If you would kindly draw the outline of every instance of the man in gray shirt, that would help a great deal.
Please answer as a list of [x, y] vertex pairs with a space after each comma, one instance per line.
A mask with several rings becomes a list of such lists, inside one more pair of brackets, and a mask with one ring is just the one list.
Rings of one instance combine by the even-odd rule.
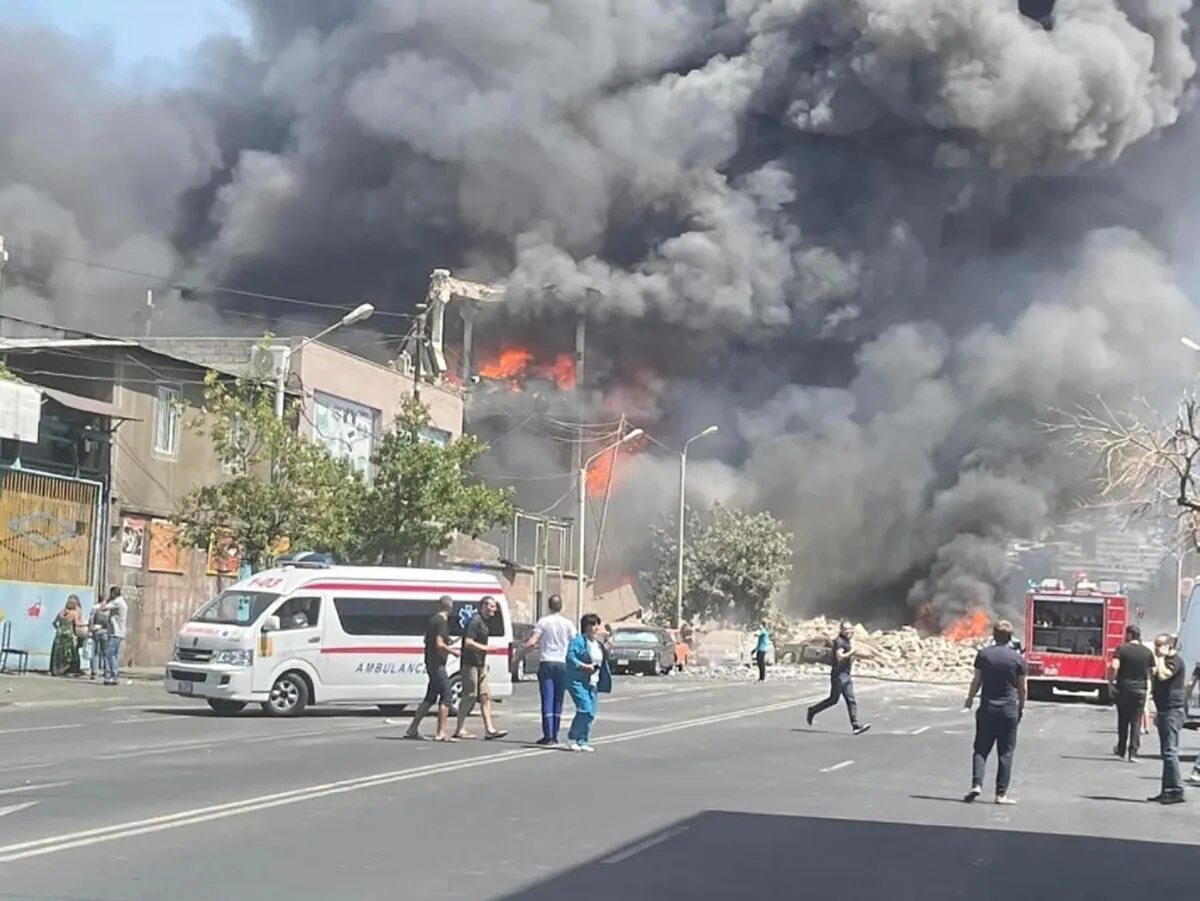
[[110, 590], [108, 606], [108, 635], [106, 652], [104, 685], [118, 685], [119, 681], [120, 650], [126, 635], [128, 614], [128, 607], [119, 587], [113, 586]]

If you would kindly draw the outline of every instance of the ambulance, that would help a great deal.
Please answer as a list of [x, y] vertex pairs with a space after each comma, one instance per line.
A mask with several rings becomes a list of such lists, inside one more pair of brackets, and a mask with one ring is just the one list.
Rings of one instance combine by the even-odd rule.
[[[424, 634], [444, 595], [454, 602], [449, 624], [453, 646], [486, 596], [497, 601], [497, 613], [489, 622], [488, 666], [493, 697], [511, 696], [510, 662], [512, 626], [508, 603], [496, 577], [476, 572], [334, 565], [329, 557], [305, 552], [232, 585], [200, 608], [178, 634], [164, 682], [168, 694], [204, 700], [217, 715], [234, 715], [253, 702], [261, 705], [267, 715], [297, 717], [311, 704], [374, 705], [391, 714], [422, 701], [426, 688]], [[447, 666], [456, 700], [462, 691], [458, 657], [451, 655]]]

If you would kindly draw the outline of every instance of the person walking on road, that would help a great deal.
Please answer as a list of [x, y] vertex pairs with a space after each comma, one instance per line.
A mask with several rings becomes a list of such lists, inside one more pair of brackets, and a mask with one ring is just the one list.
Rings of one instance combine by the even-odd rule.
[[598, 693], [609, 693], [612, 689], [612, 675], [607, 652], [599, 636], [600, 618], [595, 613], [584, 614], [580, 624], [581, 632], [572, 639], [568, 647], [566, 665], [568, 691], [576, 708], [576, 713], [568, 733], [568, 746], [571, 751], [588, 752], [595, 750], [590, 743], [591, 730], [597, 713]]
[[575, 624], [561, 613], [563, 602], [561, 596], [554, 594], [548, 598], [549, 614], [539, 619], [535, 625], [533, 633], [526, 643], [526, 648], [539, 647], [538, 679], [541, 711], [542, 737], [536, 744], [543, 746], [553, 746], [558, 745], [564, 699], [567, 683], [566, 668], [567, 650], [571, 641], [576, 635]]
[[104, 685], [114, 686], [119, 684], [120, 652], [127, 631], [128, 617], [128, 606], [118, 586], [111, 586], [107, 605], [108, 621], [106, 644], [105, 669]]
[[755, 662], [757, 666], [759, 675], [759, 682], [765, 682], [766, 676], [766, 659], [769, 646], [769, 633], [767, 621], [764, 619], [761, 623], [757, 639], [755, 654]]
[[452, 598], [444, 595], [439, 600], [439, 610], [429, 619], [424, 638], [424, 657], [428, 680], [427, 690], [424, 699], [417, 709], [404, 737], [414, 740], [424, 739], [419, 730], [420, 723], [433, 706], [437, 705], [437, 729], [434, 740], [444, 742], [455, 741], [446, 731], [451, 708], [451, 694], [450, 683], [446, 667], [450, 655], [457, 656], [458, 652], [450, 646], [449, 625], [449, 616], [453, 608]]
[[1155, 662], [1152, 672], [1152, 691], [1156, 715], [1156, 725], [1159, 737], [1162, 763], [1161, 791], [1147, 800], [1164, 804], [1177, 804], [1185, 801], [1179, 766], [1179, 740], [1185, 713], [1185, 680], [1187, 676], [1184, 661], [1177, 652], [1175, 636], [1161, 634], [1156, 637], [1154, 649]]
[[1118, 724], [1118, 740], [1113, 752], [1116, 756], [1133, 762], [1139, 755], [1141, 735], [1141, 721], [1145, 711], [1151, 676], [1155, 661], [1153, 652], [1141, 642], [1141, 632], [1139, 626], [1131, 624], [1125, 628], [1125, 642], [1114, 651], [1110, 674], [1110, 691], [1116, 700]]
[[979, 709], [976, 713], [976, 729], [973, 750], [971, 788], [963, 798], [971, 803], [981, 795], [987, 760], [994, 746], [998, 753], [995, 804], [1014, 804], [1008, 793], [1018, 729], [1027, 699], [1026, 663], [1022, 653], [1011, 644], [1013, 629], [1010, 622], [1003, 620], [996, 623], [993, 629], [994, 642], [977, 653], [974, 665], [974, 676], [964, 704], [964, 710], [970, 710], [977, 694], [982, 691]]
[[485, 729], [485, 740], [501, 739], [509, 733], [495, 728], [493, 716], [487, 658], [489, 650], [489, 623], [498, 613], [498, 605], [493, 597], [485, 596], [469, 621], [462, 637], [461, 666], [463, 694], [459, 708], [457, 726], [454, 737], [460, 739], [471, 739], [475, 737], [465, 731], [465, 722], [478, 698], [481, 705], [481, 714]]
[[847, 621], [841, 621], [839, 634], [834, 643], [831, 660], [831, 682], [829, 698], [807, 709], [807, 724], [812, 725], [816, 715], [836, 705], [840, 699], [844, 698], [848, 712], [852, 730], [855, 735], [860, 735], [870, 730], [870, 725], [861, 723], [858, 718], [858, 710], [851, 672], [854, 659], [860, 652], [852, 646], [854, 626]]

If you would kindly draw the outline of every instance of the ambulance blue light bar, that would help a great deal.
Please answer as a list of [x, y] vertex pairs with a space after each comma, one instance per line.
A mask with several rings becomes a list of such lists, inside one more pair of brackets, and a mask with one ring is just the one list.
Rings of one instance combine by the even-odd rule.
[[279, 557], [276, 564], [282, 568], [328, 569], [334, 566], [336, 561], [331, 554], [305, 551]]

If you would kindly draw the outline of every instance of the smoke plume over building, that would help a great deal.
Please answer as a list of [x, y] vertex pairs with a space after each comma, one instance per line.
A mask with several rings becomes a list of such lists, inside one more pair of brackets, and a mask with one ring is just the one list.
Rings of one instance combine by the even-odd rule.
[[[12, 89], [0, 96], [0, 229], [14, 249], [4, 302], [7, 311], [109, 330], [134, 313], [145, 283], [121, 271], [162, 273], [162, 284], [225, 284], [267, 293], [375, 302], [381, 309], [408, 310], [434, 266], [513, 286], [511, 303], [534, 331], [540, 316], [587, 311], [597, 386], [631, 385], [628, 415], [669, 443], [715, 421], [722, 429], [689, 480], [697, 496], [773, 510], [796, 535], [795, 605], [903, 620], [927, 601], [943, 621], [994, 602], [1008, 536], [1035, 534], [1080, 490], [1080, 471], [1035, 426], [1048, 409], [1101, 395], [1118, 405], [1137, 392], [1168, 399], [1191, 365], [1177, 338], [1200, 327], [1185, 290], [1196, 260], [1189, 240], [1198, 191], [1193, 100], [1196, 49], [1192, 0], [1058, 0], [1051, 21], [1022, 16], [1017, 0], [437, 0], [263, 0], [246, 4], [253, 38], [214, 40], [199, 50], [183, 87], [141, 94], [105, 81], [90, 50], [59, 35], [0, 27], [0, 76]], [[656, 458], [632, 467], [615, 510], [618, 556], [645, 544], [645, 525], [671, 506], [674, 462]], [[551, 458], [546, 435], [514, 434], [487, 464], [499, 472], [535, 472]], [[171, 301], [166, 317], [215, 327], [231, 311], [203, 298]]]

